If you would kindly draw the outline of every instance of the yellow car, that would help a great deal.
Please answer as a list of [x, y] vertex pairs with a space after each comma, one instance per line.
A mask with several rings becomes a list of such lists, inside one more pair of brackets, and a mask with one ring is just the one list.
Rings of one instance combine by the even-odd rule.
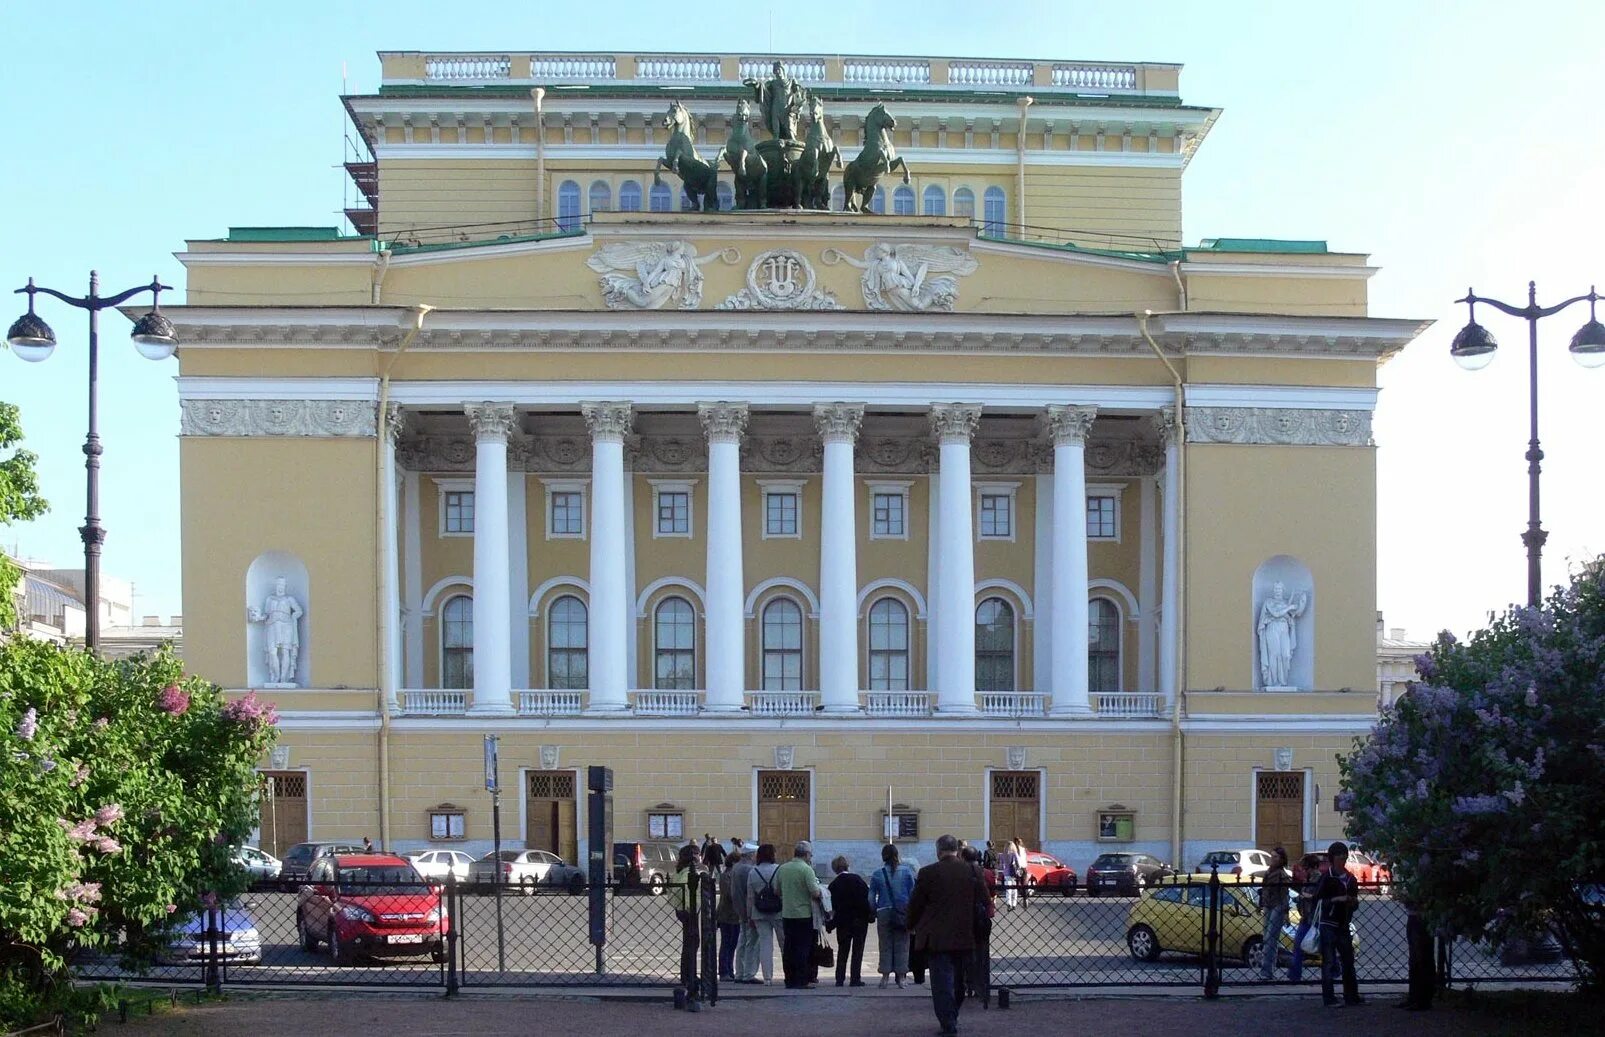
[[[1154, 961], [1164, 952], [1202, 955], [1205, 949], [1209, 895], [1208, 882], [1185, 876], [1163, 879], [1143, 891], [1129, 911], [1126, 939], [1131, 956], [1138, 961]], [[1221, 958], [1238, 960], [1245, 965], [1257, 965], [1260, 960], [1264, 919], [1257, 909], [1259, 885], [1237, 876], [1222, 876], [1219, 924]], [[1298, 916], [1294, 910], [1278, 941], [1284, 953], [1291, 955]], [[1319, 963], [1319, 954], [1310, 954], [1304, 960]]]

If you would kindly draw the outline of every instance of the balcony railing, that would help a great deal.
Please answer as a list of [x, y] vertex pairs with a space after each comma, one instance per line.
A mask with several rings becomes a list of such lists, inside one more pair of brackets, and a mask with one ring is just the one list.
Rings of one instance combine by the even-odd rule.
[[703, 692], [694, 690], [639, 690], [631, 693], [633, 711], [636, 716], [696, 716], [700, 711]]
[[1036, 692], [979, 692], [978, 696], [982, 714], [988, 717], [1006, 718], [1013, 719], [1042, 717], [1046, 715], [1048, 697], [1046, 693]]
[[532, 689], [517, 691], [517, 715], [547, 717], [579, 715], [583, 709], [584, 692], [579, 690]]
[[811, 716], [815, 713], [819, 693], [812, 691], [752, 691], [747, 693], [748, 709], [753, 716], [774, 717]]
[[510, 77], [511, 58], [506, 55], [476, 54], [437, 54], [426, 57], [426, 75], [429, 80], [446, 82], [460, 81], [504, 80]]
[[405, 689], [400, 691], [399, 695], [402, 712], [407, 715], [461, 715], [466, 713], [468, 704], [468, 692], [463, 690], [418, 689]]
[[874, 717], [925, 717], [931, 714], [931, 693], [923, 691], [869, 691], [864, 694], [864, 704], [866, 715]]
[[1162, 715], [1164, 696], [1158, 693], [1095, 693], [1093, 697], [1097, 716], [1119, 718], [1148, 718]]

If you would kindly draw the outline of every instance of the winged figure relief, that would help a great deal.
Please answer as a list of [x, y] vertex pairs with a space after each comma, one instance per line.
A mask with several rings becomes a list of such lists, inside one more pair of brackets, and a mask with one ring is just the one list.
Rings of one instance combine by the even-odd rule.
[[589, 267], [600, 274], [599, 280], [605, 304], [611, 309], [699, 308], [704, 282], [701, 267], [717, 259], [731, 264], [739, 260], [739, 252], [731, 247], [700, 257], [695, 246], [685, 241], [612, 242], [602, 246], [586, 261]]
[[968, 251], [949, 246], [877, 243], [869, 248], [861, 260], [835, 249], [827, 249], [822, 256], [826, 263], [844, 262], [863, 271], [861, 281], [865, 302], [869, 309], [907, 311], [953, 310], [958, 292], [958, 277], [974, 273], [978, 263]]

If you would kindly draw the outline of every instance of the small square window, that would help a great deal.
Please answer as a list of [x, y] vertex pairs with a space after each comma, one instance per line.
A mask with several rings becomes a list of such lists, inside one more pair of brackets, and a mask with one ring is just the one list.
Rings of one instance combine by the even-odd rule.
[[577, 491], [560, 491], [551, 493], [550, 531], [553, 536], [582, 536], [584, 531], [584, 519], [583, 494]]
[[465, 838], [465, 825], [464, 814], [460, 812], [434, 811], [430, 814], [431, 840], [461, 840]]
[[689, 491], [660, 491], [657, 500], [657, 532], [661, 534], [689, 535], [690, 529], [689, 509], [690, 505]]
[[906, 537], [905, 511], [906, 499], [904, 494], [899, 492], [889, 493], [876, 492], [873, 497], [872, 535], [880, 537]]
[[1118, 539], [1118, 498], [1111, 496], [1088, 496], [1087, 501], [1087, 536], [1091, 539]]
[[1012, 497], [1006, 494], [983, 494], [980, 503], [980, 536], [984, 538], [1008, 538], [1012, 536]]
[[445, 516], [444, 533], [471, 534], [474, 530], [474, 493], [470, 491], [448, 491], [445, 495]]
[[770, 492], [765, 494], [765, 535], [770, 536], [778, 536], [785, 537], [798, 535], [798, 495], [791, 492]]

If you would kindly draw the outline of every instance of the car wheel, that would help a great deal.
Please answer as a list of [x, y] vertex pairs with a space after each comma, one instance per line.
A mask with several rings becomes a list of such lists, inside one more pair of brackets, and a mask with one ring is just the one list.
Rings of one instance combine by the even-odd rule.
[[438, 943], [430, 952], [430, 958], [433, 963], [444, 963], [447, 959], [447, 955], [445, 947]]
[[1128, 947], [1134, 961], [1153, 962], [1159, 957], [1160, 949], [1156, 934], [1149, 926], [1138, 924], [1128, 931], [1127, 938]]
[[339, 967], [348, 967], [353, 965], [355, 960], [351, 950], [340, 941], [337, 928], [331, 925], [328, 935], [328, 941], [331, 957], [335, 965]]
[[571, 895], [584, 895], [586, 885], [584, 876], [577, 871], [570, 876], [568, 883], [569, 891]]
[[1024, 891], [1024, 896], [1029, 899], [1037, 894], [1037, 883], [1036, 878], [1028, 877], [1026, 881], [1026, 887]]
[[1089, 897], [1096, 897], [1100, 895], [1098, 889], [1089, 880], [1089, 882], [1086, 888], [1086, 895]]
[[521, 881], [521, 887], [523, 895], [528, 896], [533, 896], [538, 895], [540, 880], [533, 876], [525, 876]]
[[665, 878], [661, 875], [653, 875], [650, 880], [650, 895], [655, 896], [661, 896], [665, 891]]
[[1060, 887], [1060, 891], [1062, 895], [1067, 897], [1071, 896], [1075, 893], [1077, 885], [1075, 878], [1066, 876], [1062, 881]]
[[1247, 939], [1244, 943], [1242, 949], [1242, 964], [1246, 967], [1252, 967], [1260, 964], [1263, 958], [1262, 946], [1263, 946], [1261, 937], [1255, 936]]
[[303, 950], [310, 952], [315, 952], [319, 942], [307, 926], [304, 916], [298, 912], [296, 919], [296, 924], [298, 939]]

